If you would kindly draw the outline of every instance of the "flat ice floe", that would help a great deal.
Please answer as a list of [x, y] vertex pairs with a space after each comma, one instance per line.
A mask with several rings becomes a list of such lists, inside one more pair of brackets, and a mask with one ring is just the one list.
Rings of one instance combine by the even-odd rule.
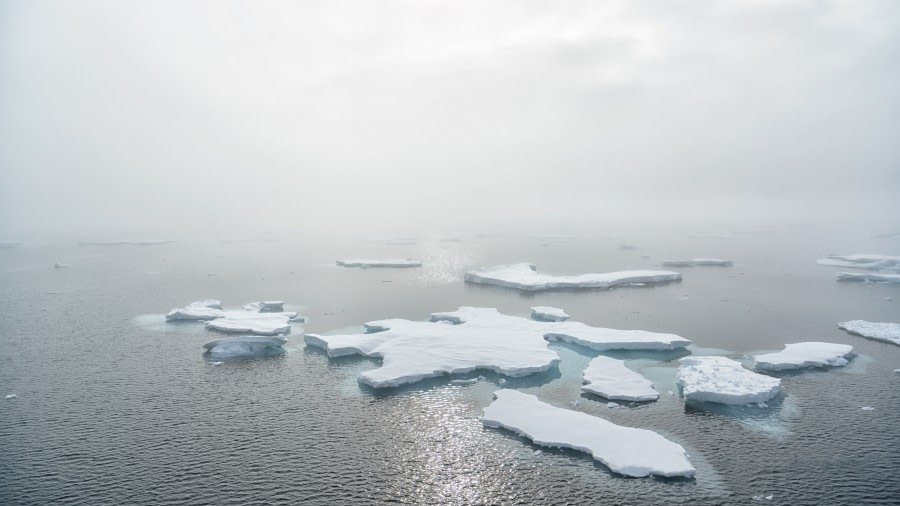
[[383, 260], [367, 259], [351, 259], [349, 260], [337, 260], [336, 264], [340, 266], [349, 267], [369, 268], [372, 267], [397, 268], [418, 267], [422, 267], [422, 262], [410, 259], [387, 259]]
[[854, 254], [850, 255], [833, 255], [823, 259], [817, 260], [818, 265], [856, 268], [873, 270], [884, 269], [900, 269], [900, 256], [896, 256], [872, 254]]
[[778, 395], [781, 390], [779, 379], [759, 374], [744, 368], [739, 362], [724, 357], [708, 356], [704, 357], [688, 357], [681, 359], [677, 375], [677, 383], [683, 387], [685, 400], [733, 404], [762, 403]]
[[535, 307], [531, 307], [531, 317], [534, 319], [548, 321], [564, 321], [569, 319], [571, 317], [563, 310], [558, 308], [543, 306], [537, 306]]
[[896, 323], [887, 323], [872, 322], [861, 320], [855, 320], [851, 321], [838, 323], [838, 327], [848, 332], [872, 339], [890, 343], [900, 345], [900, 324]]
[[729, 260], [710, 258], [697, 258], [699, 259], [683, 260], [664, 260], [662, 263], [663, 266], [732, 266], [733, 262]]
[[848, 364], [848, 360], [852, 354], [852, 345], [817, 342], [802, 342], [800, 343], [786, 344], [783, 351], [775, 353], [757, 355], [754, 358], [757, 368], [772, 370], [781, 370], [811, 367], [844, 366]]
[[166, 321], [206, 321], [206, 328], [226, 332], [245, 332], [264, 335], [275, 335], [288, 333], [291, 327], [290, 322], [302, 322], [303, 318], [298, 316], [297, 312], [281, 312], [283, 301], [264, 301], [251, 303], [244, 306], [242, 310], [223, 310], [221, 300], [208, 299], [191, 303], [184, 308], [171, 310], [166, 316]]
[[848, 281], [867, 282], [893, 284], [897, 284], [900, 283], [900, 274], [887, 274], [865, 273], [853, 273], [841, 272], [836, 275], [836, 279], [839, 281]]
[[330, 357], [356, 354], [384, 359], [381, 367], [361, 374], [358, 380], [373, 387], [391, 387], [449, 374], [462, 374], [478, 369], [484, 369], [515, 377], [548, 370], [559, 362], [558, 354], [548, 348], [548, 340], [563, 340], [597, 349], [646, 349], [667, 350], [687, 346], [690, 341], [673, 334], [664, 334], [641, 331], [626, 331], [593, 327], [577, 322], [545, 322], [505, 315], [492, 308], [461, 307], [458, 311], [431, 314], [431, 322], [419, 322], [400, 319], [391, 319], [369, 322], [364, 325], [372, 333], [341, 335], [306, 334], [304, 339], [307, 344], [325, 349]]
[[683, 447], [650, 430], [620, 426], [606, 420], [579, 412], [555, 407], [540, 401], [537, 397], [513, 390], [503, 389], [494, 392], [495, 401], [484, 409], [482, 424], [488, 427], [506, 429], [526, 438], [541, 446], [572, 449], [588, 453], [596, 460], [604, 464], [613, 472], [632, 477], [642, 477], [653, 475], [668, 477], [692, 477], [695, 472]]
[[642, 401], [652, 401], [658, 399], [659, 395], [653, 388], [653, 384], [648, 380], [638, 373], [626, 367], [624, 361], [619, 360], [604, 356], [598, 356], [592, 360], [583, 372], [583, 382], [582, 391], [593, 393], [611, 400]]
[[681, 280], [681, 273], [669, 271], [641, 270], [561, 276], [538, 273], [534, 264], [526, 263], [519, 263], [477, 269], [466, 273], [465, 280], [472, 283], [489, 284], [529, 291], [574, 288], [593, 288], [606, 289], [617, 285], [657, 283]]
[[288, 341], [283, 337], [239, 336], [214, 340], [202, 345], [211, 358], [219, 359], [252, 356], [260, 356], [275, 355], [284, 353], [283, 345]]

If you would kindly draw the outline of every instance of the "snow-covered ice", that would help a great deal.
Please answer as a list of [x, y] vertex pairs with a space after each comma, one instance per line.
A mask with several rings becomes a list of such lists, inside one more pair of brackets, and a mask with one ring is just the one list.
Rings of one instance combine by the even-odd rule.
[[779, 379], [759, 374], [744, 368], [739, 362], [725, 357], [713, 356], [704, 357], [688, 357], [681, 359], [677, 375], [677, 383], [682, 386], [685, 399], [695, 401], [714, 402], [726, 404], [747, 404], [764, 402], [778, 395], [781, 390]]
[[340, 266], [365, 268], [376, 267], [395, 268], [418, 267], [422, 267], [422, 262], [420, 261], [409, 259], [386, 259], [382, 260], [370, 259], [351, 259], [349, 260], [337, 260], [336, 264]]
[[543, 306], [531, 307], [531, 318], [546, 321], [564, 321], [569, 319], [571, 317], [563, 310], [558, 308]]
[[166, 320], [209, 320], [222, 317], [222, 301], [211, 299], [207, 299], [191, 303], [184, 308], [171, 310], [166, 316]]
[[859, 410], [870, 411], [874, 411], [875, 409], [874, 407], [870, 406], [864, 406], [859, 408], [861, 409]]
[[848, 332], [872, 339], [900, 345], [900, 323], [878, 322], [871, 322], [863, 320], [854, 320], [852, 321], [842, 322], [837, 324], [838, 327]]
[[875, 254], [853, 254], [851, 255], [832, 255], [824, 259], [817, 260], [818, 265], [877, 270], [880, 269], [900, 269], [900, 256], [895, 256]]
[[802, 342], [787, 344], [782, 352], [758, 355], [754, 357], [757, 369], [780, 370], [810, 367], [843, 366], [847, 365], [853, 349], [851, 345], [819, 342]]
[[259, 356], [272, 355], [284, 353], [283, 345], [288, 341], [283, 337], [240, 336], [214, 340], [202, 345], [210, 357], [218, 359], [251, 356]]
[[247, 332], [255, 334], [268, 335], [286, 334], [291, 330], [290, 322], [302, 322], [303, 318], [295, 312], [281, 312], [283, 301], [263, 301], [251, 303], [244, 306], [242, 310], [223, 310], [221, 300], [208, 299], [191, 303], [184, 308], [174, 309], [166, 315], [167, 321], [176, 321], [195, 320], [206, 321], [206, 328], [226, 332]]
[[364, 334], [334, 335], [306, 334], [305, 343], [325, 349], [330, 357], [356, 354], [383, 358], [382, 367], [360, 374], [359, 381], [374, 387], [390, 387], [448, 374], [462, 374], [478, 369], [491, 370], [514, 378], [547, 370], [556, 365], [560, 359], [548, 346], [547, 341], [559, 339], [601, 350], [612, 349], [644, 349], [669, 350], [689, 345], [690, 341], [676, 335], [630, 330], [618, 330], [593, 327], [577, 322], [545, 322], [501, 314], [494, 308], [462, 307], [453, 312], [433, 313], [430, 322], [419, 322], [400, 319], [390, 319], [370, 322], [365, 324], [370, 333]]
[[680, 280], [682, 274], [671, 271], [640, 270], [574, 275], [554, 275], [538, 273], [535, 265], [528, 263], [519, 263], [477, 269], [466, 273], [465, 280], [474, 283], [495, 285], [529, 291], [574, 288], [595, 288], [604, 289], [619, 285], [645, 283], [659, 283]]
[[900, 284], [900, 274], [889, 274], [867, 273], [853, 273], [841, 272], [836, 274], [836, 279], [839, 281], [848, 281], [867, 282], [893, 284]]
[[604, 356], [598, 356], [592, 360], [583, 372], [583, 382], [582, 391], [593, 393], [612, 400], [641, 401], [650, 401], [658, 399], [659, 395], [653, 388], [653, 384], [648, 380], [638, 373], [626, 367], [624, 361], [619, 360]]
[[568, 448], [591, 454], [594, 459], [604, 464], [613, 472], [632, 477], [642, 477], [652, 475], [671, 477], [692, 477], [695, 472], [683, 447], [650, 430], [620, 426], [606, 420], [579, 412], [555, 407], [540, 401], [537, 397], [513, 390], [503, 389], [494, 392], [495, 400], [484, 411], [482, 422], [487, 427], [506, 429], [526, 438], [541, 446]]
[[730, 260], [711, 258], [696, 258], [698, 259], [686, 260], [664, 260], [662, 263], [663, 266], [732, 266], [733, 262]]

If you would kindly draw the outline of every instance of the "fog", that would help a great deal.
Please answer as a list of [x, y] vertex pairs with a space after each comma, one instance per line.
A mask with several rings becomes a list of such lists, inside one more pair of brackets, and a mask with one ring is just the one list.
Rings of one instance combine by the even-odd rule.
[[675, 226], [831, 223], [875, 229], [900, 226], [900, 2], [893, 1], [469, 1], [451, 0], [363, 2], [83, 1], [0, 1], [0, 240], [280, 237], [310, 231], [369, 234], [533, 227], [550, 230], [639, 225]]

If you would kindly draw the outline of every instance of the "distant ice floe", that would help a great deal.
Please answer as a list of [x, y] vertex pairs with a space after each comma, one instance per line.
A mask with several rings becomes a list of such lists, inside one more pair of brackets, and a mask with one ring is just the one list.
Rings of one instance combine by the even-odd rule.
[[598, 356], [592, 360], [583, 372], [583, 382], [582, 391], [592, 393], [611, 400], [640, 401], [653, 401], [658, 399], [659, 395], [653, 388], [653, 383], [638, 373], [626, 367], [624, 361], [619, 360], [604, 356]]
[[535, 307], [531, 307], [531, 316], [533, 319], [547, 321], [564, 321], [569, 319], [571, 317], [563, 310], [558, 308], [543, 306], [537, 306]]
[[844, 366], [848, 364], [848, 360], [853, 354], [853, 349], [851, 345], [819, 342], [803, 342], [799, 343], [786, 344], [782, 352], [758, 355], [754, 357], [757, 369], [780, 370], [804, 368], [811, 367]]
[[690, 266], [733, 266], [733, 261], [729, 260], [710, 258], [697, 258], [699, 259], [685, 260], [664, 260], [662, 263], [663, 266], [677, 267]]
[[283, 301], [264, 301], [251, 303], [244, 306], [242, 310], [223, 310], [221, 300], [208, 299], [191, 303], [184, 308], [171, 310], [166, 316], [166, 321], [206, 321], [206, 328], [230, 333], [245, 332], [263, 335], [289, 334], [291, 326], [290, 322], [301, 322], [305, 320], [295, 312], [281, 312]]
[[740, 404], [763, 403], [779, 394], [781, 390], [780, 379], [759, 374], [744, 368], [739, 362], [724, 357], [707, 356], [705, 357], [688, 357], [681, 359], [677, 375], [677, 383], [682, 386], [685, 399], [691, 401], [713, 402], [725, 404]]
[[559, 362], [559, 356], [548, 347], [547, 340], [562, 340], [600, 350], [617, 349], [667, 350], [688, 346], [691, 342], [677, 335], [631, 330], [618, 330], [593, 327], [577, 322], [545, 322], [501, 314], [494, 308], [461, 307], [458, 311], [431, 314], [431, 322], [419, 322], [400, 319], [391, 319], [369, 322], [364, 325], [371, 333], [363, 334], [331, 335], [306, 334], [304, 339], [307, 344], [325, 349], [331, 358], [355, 354], [383, 358], [382, 367], [360, 374], [359, 381], [376, 388], [397, 386], [444, 375], [463, 374], [478, 369], [485, 369], [509, 376], [518, 377], [548, 370]]
[[669, 271], [642, 270], [562, 276], [538, 273], [535, 265], [528, 263], [518, 263], [477, 269], [466, 273], [465, 280], [472, 283], [489, 284], [529, 291], [574, 288], [589, 288], [606, 289], [617, 285], [658, 283], [681, 280], [681, 273]]
[[861, 320], [855, 320], [836, 324], [838, 327], [848, 332], [868, 338], [893, 344], [900, 345], [900, 323], [886, 323], [872, 322]]
[[371, 267], [396, 268], [421, 267], [423, 262], [410, 259], [387, 259], [383, 260], [367, 259], [352, 259], [350, 260], [337, 260], [335, 264], [345, 267], [350, 267], [369, 268]]
[[892, 284], [900, 284], [900, 274], [887, 274], [865, 273], [853, 273], [841, 272], [836, 274], [836, 279], [839, 281], [847, 281], [866, 282]]
[[115, 240], [111, 241], [97, 241], [79, 242], [77, 246], [111, 246], [130, 245], [149, 246], [173, 243], [179, 242], [175, 240], [150, 240], [134, 241]]
[[210, 341], [203, 345], [210, 358], [217, 359], [257, 356], [265, 356], [283, 354], [284, 352], [283, 346], [288, 340], [283, 337], [239, 336]]
[[555, 407], [541, 401], [535, 396], [508, 389], [502, 389], [494, 392], [495, 401], [484, 409], [482, 424], [488, 427], [506, 429], [526, 438], [541, 446], [556, 448], [569, 448], [587, 453], [616, 473], [632, 477], [642, 477], [653, 475], [668, 477], [692, 477], [695, 472], [683, 447], [650, 430], [620, 426], [606, 420], [580, 412]]
[[900, 256], [896, 256], [873, 254], [853, 254], [851, 255], [833, 255], [823, 259], [817, 260], [817, 264], [825, 266], [847, 267], [872, 270], [889, 269], [900, 270]]

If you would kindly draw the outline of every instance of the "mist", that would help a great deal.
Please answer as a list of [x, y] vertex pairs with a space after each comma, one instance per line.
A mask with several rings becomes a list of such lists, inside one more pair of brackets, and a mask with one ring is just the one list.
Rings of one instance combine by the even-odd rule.
[[747, 225], [830, 223], [876, 230], [900, 224], [900, 3], [893, 1], [636, 2], [410, 1], [368, 2], [202, 2], [42, 1], [0, 2], [0, 240], [284, 236], [308, 231], [365, 234], [531, 227], [543, 230], [633, 226], [698, 226], [714, 222]]

